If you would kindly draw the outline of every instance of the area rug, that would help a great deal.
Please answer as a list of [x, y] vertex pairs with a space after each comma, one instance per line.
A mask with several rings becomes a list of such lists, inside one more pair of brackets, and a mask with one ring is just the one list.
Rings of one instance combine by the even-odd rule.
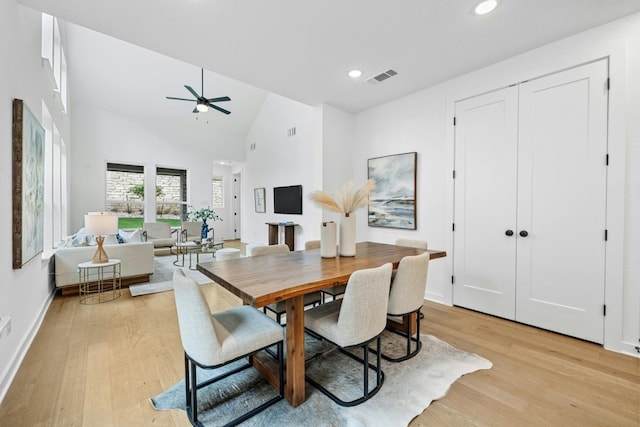
[[[243, 426], [404, 426], [428, 407], [432, 401], [444, 397], [453, 382], [463, 375], [492, 367], [492, 363], [478, 355], [461, 351], [430, 335], [421, 335], [423, 346], [419, 354], [412, 359], [399, 363], [382, 362], [385, 378], [383, 386], [377, 394], [363, 404], [350, 408], [339, 406], [307, 383], [306, 390], [307, 400], [295, 409], [283, 400], [245, 422]], [[250, 369], [199, 391], [199, 418], [205, 426], [221, 425], [274, 396], [276, 392], [254, 369]], [[327, 343], [316, 340], [306, 335], [305, 354], [307, 358], [307, 374], [334, 392], [341, 391], [340, 398], [356, 397], [362, 390], [362, 365], [334, 349]], [[185, 409], [184, 381], [180, 382], [150, 400], [157, 410]], [[396, 334], [384, 332], [382, 340], [385, 353], [398, 354], [405, 341]], [[198, 372], [199, 381], [219, 375], [223, 370]], [[375, 384], [373, 373], [370, 377], [370, 384]]]
[[[154, 256], [154, 273], [150, 278], [150, 282], [132, 285], [128, 286], [132, 296], [137, 296], [161, 292], [169, 291], [173, 289], [172, 280], [173, 272], [177, 267], [173, 263], [176, 259], [175, 255], [168, 255], [164, 256]], [[188, 268], [188, 257], [185, 258], [186, 263], [183, 269], [186, 275], [201, 284], [211, 283], [213, 281], [201, 273]]]

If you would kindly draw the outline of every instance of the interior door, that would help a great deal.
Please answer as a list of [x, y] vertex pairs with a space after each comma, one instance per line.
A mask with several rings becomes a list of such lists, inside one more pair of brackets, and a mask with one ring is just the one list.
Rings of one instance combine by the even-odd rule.
[[605, 266], [607, 115], [608, 94], [607, 89], [608, 65], [606, 59], [521, 84], [519, 88], [518, 225], [516, 297], [516, 319], [521, 322], [552, 330], [599, 343], [603, 343]]
[[232, 205], [233, 213], [233, 235], [235, 240], [241, 239], [241, 173], [233, 174], [233, 184], [232, 188], [233, 206]]
[[454, 273], [453, 303], [458, 305], [509, 319], [515, 319], [516, 242], [515, 233], [516, 229], [517, 151], [517, 87], [511, 87], [458, 102], [455, 105], [455, 146]]

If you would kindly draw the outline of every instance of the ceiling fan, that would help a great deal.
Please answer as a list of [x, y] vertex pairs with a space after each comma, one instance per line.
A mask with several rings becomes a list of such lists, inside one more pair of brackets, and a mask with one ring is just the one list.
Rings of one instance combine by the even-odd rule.
[[[201, 90], [202, 96], [198, 95], [198, 94], [192, 87], [188, 85], [183, 86], [195, 97], [196, 105], [192, 113], [207, 112], [208, 108], [212, 108], [221, 112], [227, 115], [229, 115], [231, 112], [218, 106], [212, 103], [229, 101], [232, 99], [227, 96], [215, 98], [208, 99], [204, 97], [204, 84], [203, 86], [204, 71], [205, 70], [201, 69]], [[167, 96], [167, 99], [193, 102], [194, 99], [179, 98], [175, 97], [171, 97]]]

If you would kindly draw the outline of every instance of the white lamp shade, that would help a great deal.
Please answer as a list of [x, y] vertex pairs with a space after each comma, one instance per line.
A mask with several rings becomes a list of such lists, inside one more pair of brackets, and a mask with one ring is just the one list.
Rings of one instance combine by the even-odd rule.
[[101, 213], [90, 213], [85, 216], [85, 227], [87, 232], [99, 236], [118, 234], [118, 216]]

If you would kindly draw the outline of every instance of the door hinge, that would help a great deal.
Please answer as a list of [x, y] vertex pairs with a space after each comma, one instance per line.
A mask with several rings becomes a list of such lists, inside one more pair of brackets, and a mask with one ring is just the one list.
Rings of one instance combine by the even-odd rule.
[[453, 120], [453, 125], [456, 126], [456, 118], [454, 115]]
[[456, 177], [456, 172], [457, 171], [453, 170], [453, 179], [457, 178]]
[[606, 86], [607, 90], [610, 90], [610, 78], [608, 77], [606, 82]]
[[452, 223], [452, 231], [456, 232], [455, 231], [455, 223]]
[[603, 316], [606, 316], [606, 305], [607, 304], [603, 305]]
[[451, 283], [453, 286], [454, 282], [454, 277], [452, 274], [451, 279]]
[[609, 230], [605, 229], [604, 234], [604, 240], [607, 241], [608, 241], [608, 231]]
[[605, 163], [608, 167], [609, 163], [609, 154], [606, 154], [606, 163]]

